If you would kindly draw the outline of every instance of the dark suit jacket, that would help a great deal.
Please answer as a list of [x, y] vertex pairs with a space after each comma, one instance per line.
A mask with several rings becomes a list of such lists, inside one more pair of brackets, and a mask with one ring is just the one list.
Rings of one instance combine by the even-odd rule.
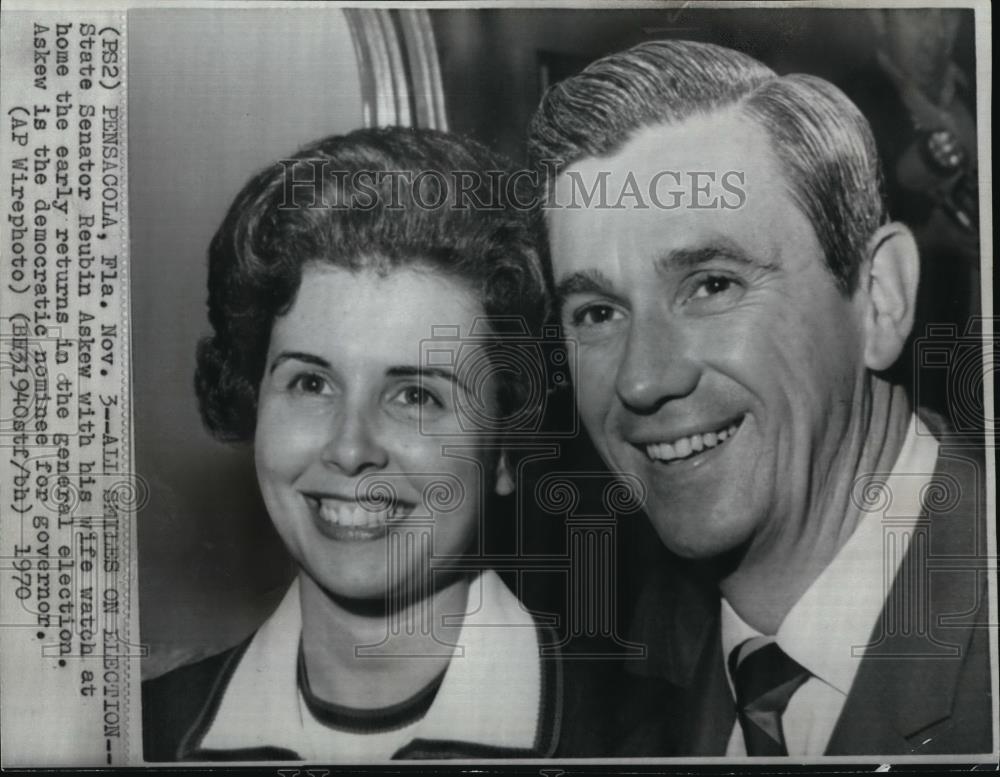
[[[932, 483], [923, 493], [927, 518], [902, 563], [828, 746], [826, 755], [913, 755], [990, 753], [993, 749], [992, 735], [987, 586], [987, 560], [995, 555], [986, 545], [985, 470], [979, 450], [942, 444]], [[670, 619], [639, 638], [650, 645], [652, 660], [634, 670], [683, 682], [682, 677], [689, 677], [686, 707], [689, 719], [683, 755], [723, 756], [735, 721], [735, 709], [726, 678], [721, 645], [718, 599], [702, 596], [686, 608], [671, 608]], [[648, 602], [677, 596], [673, 592], [646, 592]], [[665, 654], [655, 657], [660, 644], [673, 645]]]
[[[415, 740], [395, 753], [394, 759], [572, 758], [577, 757], [677, 756], [681, 721], [680, 689], [662, 680], [641, 680], [627, 676], [615, 662], [577, 659], [558, 655], [542, 661], [543, 692], [535, 747], [521, 750], [494, 747], [466, 741]], [[202, 737], [210, 727], [228, 683], [252, 637], [240, 645], [193, 664], [184, 666], [142, 684], [144, 760], [156, 762], [184, 761], [302, 760], [297, 753], [278, 747], [262, 747], [233, 750], [211, 750], [199, 748]], [[554, 633], [541, 628], [540, 644], [555, 645]], [[489, 704], [491, 699], [484, 697], [480, 703]]]

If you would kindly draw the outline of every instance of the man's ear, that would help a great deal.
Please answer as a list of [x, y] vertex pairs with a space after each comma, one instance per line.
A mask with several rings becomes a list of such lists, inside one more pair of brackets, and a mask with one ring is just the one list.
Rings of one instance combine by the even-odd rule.
[[860, 281], [866, 288], [868, 309], [865, 318], [865, 361], [868, 368], [874, 371], [885, 371], [897, 361], [913, 326], [919, 274], [919, 254], [915, 240], [910, 230], [903, 224], [896, 222], [880, 227], [869, 242], [869, 261]]
[[513, 493], [516, 487], [511, 471], [506, 451], [502, 450], [497, 465], [497, 473], [495, 489], [497, 494], [501, 496], [507, 496]]

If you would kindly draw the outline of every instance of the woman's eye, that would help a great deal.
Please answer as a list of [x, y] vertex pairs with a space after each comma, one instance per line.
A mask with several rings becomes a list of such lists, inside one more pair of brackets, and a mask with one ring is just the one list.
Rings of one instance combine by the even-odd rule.
[[291, 390], [304, 394], [311, 394], [320, 395], [328, 392], [328, 383], [322, 376], [315, 373], [303, 373], [297, 375], [290, 381], [289, 386]]
[[407, 407], [432, 407], [441, 408], [443, 405], [433, 392], [421, 386], [407, 386], [400, 391], [396, 396], [396, 402]]

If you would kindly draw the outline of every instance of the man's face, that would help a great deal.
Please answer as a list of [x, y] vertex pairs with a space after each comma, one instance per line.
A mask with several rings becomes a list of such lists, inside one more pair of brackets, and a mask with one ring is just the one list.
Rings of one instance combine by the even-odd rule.
[[[556, 202], [570, 202], [572, 170], [591, 183], [600, 171], [610, 171], [607, 186], [611, 205], [631, 172], [648, 207], [555, 209], [548, 212], [552, 257], [566, 335], [579, 344], [575, 378], [580, 414], [601, 455], [613, 470], [639, 475], [647, 487], [646, 511], [667, 547], [684, 556], [706, 559], [740, 547], [749, 552], [803, 539], [811, 532], [807, 515], [822, 506], [824, 481], [832, 469], [864, 378], [861, 306], [838, 290], [809, 221], [795, 206], [764, 131], [751, 120], [731, 111], [641, 131], [612, 157], [586, 159], [570, 167], [557, 181]], [[662, 204], [675, 203], [667, 190], [690, 189], [689, 171], [715, 174], [711, 195], [687, 193], [675, 209], [658, 208], [646, 194], [652, 183]], [[691, 208], [718, 198], [733, 206], [740, 199], [718, 188], [727, 171], [742, 173], [745, 202], [739, 208]], [[664, 170], [681, 172], [678, 176], [654, 176]]]

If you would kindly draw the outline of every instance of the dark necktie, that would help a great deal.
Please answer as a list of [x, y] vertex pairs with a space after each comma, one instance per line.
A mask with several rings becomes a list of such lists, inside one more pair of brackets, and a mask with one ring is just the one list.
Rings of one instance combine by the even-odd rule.
[[774, 641], [755, 638], [744, 642], [733, 650], [729, 658], [730, 675], [736, 692], [739, 721], [744, 734], [746, 748], [748, 756], [788, 756], [781, 719], [792, 695], [809, 678], [810, 673], [786, 654]]

